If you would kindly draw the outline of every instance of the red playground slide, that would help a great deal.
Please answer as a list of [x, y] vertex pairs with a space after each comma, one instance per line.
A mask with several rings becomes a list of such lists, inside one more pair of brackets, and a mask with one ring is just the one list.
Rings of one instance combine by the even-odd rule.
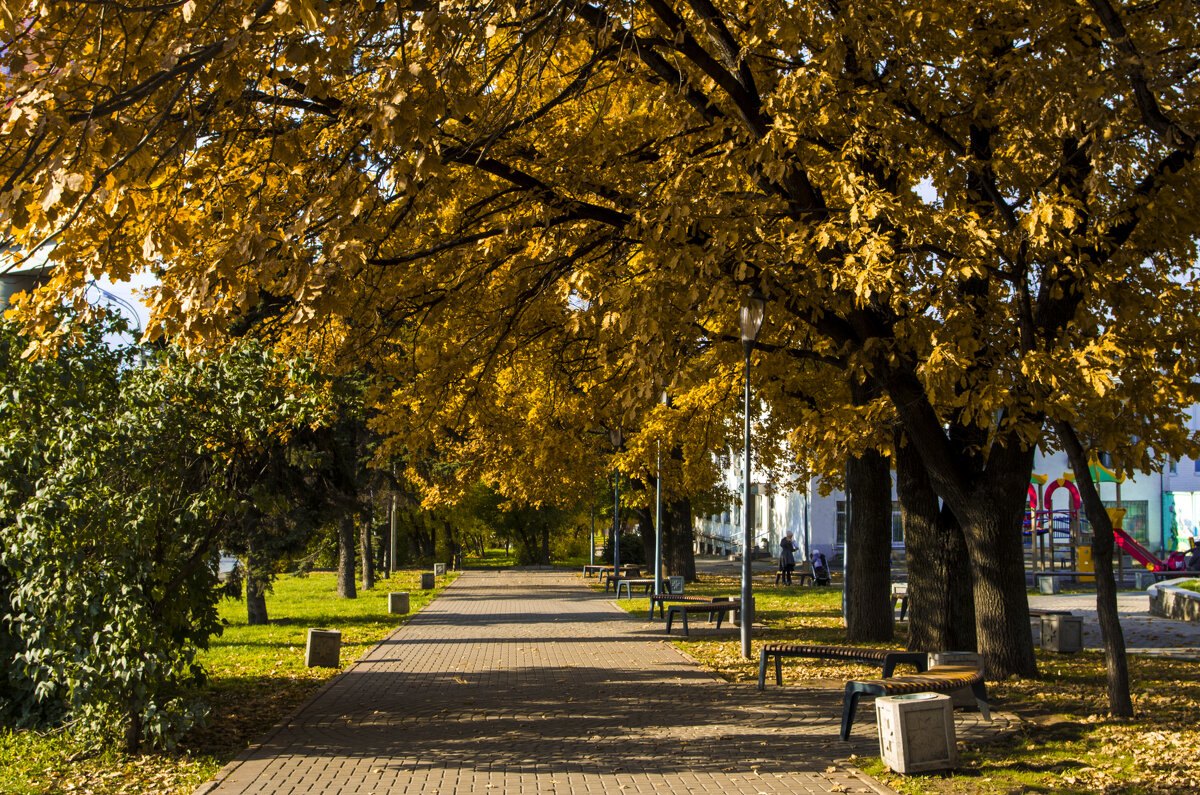
[[1120, 548], [1133, 559], [1153, 572], [1180, 571], [1185, 570], [1185, 554], [1181, 552], [1174, 552], [1170, 554], [1166, 562], [1159, 559], [1121, 528], [1114, 528], [1115, 539]]

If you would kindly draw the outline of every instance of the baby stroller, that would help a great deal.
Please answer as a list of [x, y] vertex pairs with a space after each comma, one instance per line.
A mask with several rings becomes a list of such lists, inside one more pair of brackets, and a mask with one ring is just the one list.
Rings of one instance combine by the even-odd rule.
[[812, 554], [810, 563], [814, 584], [821, 586], [827, 586], [831, 584], [831, 579], [828, 564], [824, 555], [820, 550], [815, 550]]

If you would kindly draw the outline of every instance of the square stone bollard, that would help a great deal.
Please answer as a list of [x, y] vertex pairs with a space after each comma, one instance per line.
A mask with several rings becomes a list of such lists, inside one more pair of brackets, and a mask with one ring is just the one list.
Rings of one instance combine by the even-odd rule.
[[1041, 638], [1041, 649], [1061, 653], [1074, 653], [1082, 650], [1082, 618], [1074, 615], [1048, 615], [1042, 617]]
[[388, 612], [391, 614], [405, 614], [409, 612], [410, 608], [410, 596], [408, 592], [394, 592], [388, 594]]
[[1038, 582], [1039, 592], [1042, 594], [1059, 594], [1061, 591], [1061, 585], [1058, 577], [1046, 576], [1040, 576], [1037, 578]]
[[[928, 653], [927, 663], [929, 667], [940, 665], [972, 665], [981, 670], [983, 666], [982, 656], [974, 652], [954, 651], [944, 651]], [[978, 707], [971, 687], [963, 687], [948, 693], [953, 707]]]
[[1135, 585], [1138, 590], [1146, 590], [1155, 585], [1158, 579], [1153, 572], [1135, 572]]
[[446, 571], [446, 563], [434, 563], [434, 572], [433, 572], [436, 576], [440, 576], [445, 575]]
[[307, 667], [338, 667], [340, 662], [340, 652], [341, 632], [336, 630], [309, 628], [307, 638], [305, 661]]
[[435, 588], [435, 574], [432, 572], [424, 572], [420, 574], [421, 578], [420, 583], [422, 589], [426, 590]]
[[876, 698], [875, 704], [881, 754], [884, 763], [896, 773], [905, 774], [952, 768], [957, 762], [956, 738], [951, 699], [945, 695], [933, 693], [917, 693]]
[[685, 580], [684, 576], [669, 576], [667, 579], [669, 583], [670, 591], [673, 594], [681, 594], [684, 592]]

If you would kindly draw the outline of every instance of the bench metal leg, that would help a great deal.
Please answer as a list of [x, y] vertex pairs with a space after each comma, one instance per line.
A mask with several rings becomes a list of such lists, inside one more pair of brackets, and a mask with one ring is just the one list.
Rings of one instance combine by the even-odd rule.
[[775, 677], [777, 686], [782, 686], [782, 654], [775, 654]]
[[981, 681], [972, 685], [972, 690], [977, 702], [980, 712], [986, 721], [991, 722], [989, 705], [987, 699], [985, 683]]
[[670, 635], [671, 628], [675, 613], [668, 609], [666, 616], [666, 633]]
[[760, 651], [760, 659], [758, 683], [758, 690], [764, 690], [765, 684], [765, 676], [768, 654], [767, 650], [765, 648]]
[[923, 652], [919, 653], [915, 652], [909, 653], [900, 652], [900, 653], [889, 654], [883, 661], [882, 670], [882, 678], [888, 678], [892, 676], [896, 665], [901, 664], [911, 664], [915, 666], [919, 672], [925, 672], [927, 669], [928, 658], [927, 654]]
[[849, 682], [846, 686], [844, 698], [843, 713], [840, 734], [840, 738], [844, 741], [849, 739], [850, 730], [856, 710], [858, 700], [862, 692], [857, 686], [857, 683]]
[[682, 618], [682, 625], [685, 636], [689, 636], [688, 619], [688, 612], [684, 610], [680, 611]]

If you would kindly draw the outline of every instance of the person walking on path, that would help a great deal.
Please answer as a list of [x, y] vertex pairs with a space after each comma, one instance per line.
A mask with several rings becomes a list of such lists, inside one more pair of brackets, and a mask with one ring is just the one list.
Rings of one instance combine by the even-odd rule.
[[782, 579], [784, 585], [789, 586], [793, 584], [793, 572], [795, 568], [795, 559], [794, 555], [796, 547], [792, 537], [794, 532], [790, 529], [785, 532], [784, 538], [780, 541], [780, 570], [783, 575]]

